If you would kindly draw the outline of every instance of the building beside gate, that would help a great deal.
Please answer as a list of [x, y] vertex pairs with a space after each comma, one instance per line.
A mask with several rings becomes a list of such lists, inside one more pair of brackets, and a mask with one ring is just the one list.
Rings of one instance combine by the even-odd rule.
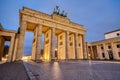
[[120, 29], [112, 31], [111, 31], [104, 34], [105, 36], [105, 40], [102, 40], [90, 43], [87, 43], [87, 49], [88, 59], [95, 59], [106, 60], [104, 59], [111, 60], [120, 60]]
[[6, 56], [8, 61], [13, 61], [14, 57], [13, 58], [14, 54], [13, 55], [14, 51], [15, 39], [15, 38], [17, 34], [17, 32], [12, 30], [8, 30], [4, 29], [2, 25], [0, 23], [0, 60], [1, 62], [4, 52], [4, 46], [6, 41], [9, 41], [10, 43], [9, 49], [8, 52], [8, 56]]

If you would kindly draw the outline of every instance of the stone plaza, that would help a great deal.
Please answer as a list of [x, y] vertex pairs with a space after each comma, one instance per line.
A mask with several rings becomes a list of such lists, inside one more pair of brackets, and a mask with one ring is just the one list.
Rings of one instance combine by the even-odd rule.
[[119, 80], [120, 78], [120, 62], [102, 61], [60, 61], [62, 62], [58, 62], [44, 63], [34, 63], [36, 62], [24, 63], [24, 64], [27, 70], [27, 74], [28, 73], [31, 80]]

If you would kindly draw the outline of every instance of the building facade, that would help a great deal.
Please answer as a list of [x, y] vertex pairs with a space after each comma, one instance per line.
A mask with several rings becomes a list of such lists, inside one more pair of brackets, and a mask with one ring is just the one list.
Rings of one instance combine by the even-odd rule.
[[[9, 50], [11, 51], [9, 56], [11, 57], [13, 61], [16, 60], [21, 60], [24, 50], [24, 46], [25, 32], [33, 32], [34, 34], [32, 45], [32, 54], [31, 59], [37, 61], [39, 61], [41, 58], [46, 61], [50, 61], [53, 59], [63, 60], [70, 59], [87, 59], [86, 48], [86, 43], [85, 39], [86, 35], [86, 29], [81, 25], [73, 22], [65, 16], [57, 15], [59, 14], [54, 13], [50, 15], [34, 10], [25, 7], [24, 6], [22, 10], [20, 10], [20, 26], [17, 34], [14, 33], [14, 37], [10, 38], [12, 39], [11, 42], [13, 42], [11, 46], [13, 47], [10, 49], [15, 49], [13, 50]], [[44, 44], [44, 50], [42, 55], [41, 53], [41, 45]], [[42, 35], [44, 35], [44, 43], [42, 43]], [[56, 43], [55, 45], [55, 41], [57, 37], [57, 45]], [[57, 47], [57, 57], [55, 51]], [[58, 46], [56, 47], [55, 47], [56, 45]], [[0, 34], [2, 34], [1, 32]], [[9, 61], [11, 61], [10, 59]]]
[[88, 59], [93, 59], [108, 60], [120, 60], [120, 38], [119, 33], [120, 35], [120, 29], [117, 30], [105, 33], [105, 38], [107, 39], [103, 40], [90, 43], [87, 43], [87, 47]]
[[7, 57], [7, 61], [11, 62], [12, 61], [13, 61], [15, 55], [13, 54], [14, 52], [15, 39], [17, 32], [12, 30], [5, 30], [0, 23], [0, 60], [1, 62], [4, 52], [4, 50], [5, 42], [8, 41], [10, 42], [10, 44], [7, 56], [5, 57]]
[[116, 37], [120, 37], [120, 29], [116, 29], [118, 30], [111, 31], [104, 34], [105, 35], [105, 39], [115, 38]]

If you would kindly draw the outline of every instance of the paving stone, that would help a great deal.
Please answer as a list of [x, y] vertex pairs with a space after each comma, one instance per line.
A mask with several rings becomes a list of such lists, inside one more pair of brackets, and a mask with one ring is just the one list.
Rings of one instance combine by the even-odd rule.
[[[120, 80], [120, 63], [111, 62], [107, 62], [93, 61], [64, 61], [60, 62], [46, 63], [41, 63], [29, 62], [24, 64], [26, 65], [29, 70], [30, 71], [35, 75], [32, 75], [36, 77], [36, 80]], [[36, 75], [38, 76], [35, 76]]]
[[23, 63], [21, 62], [13, 62], [11, 63], [6, 63], [0, 64], [0, 80], [29, 80], [29, 78], [24, 67]]

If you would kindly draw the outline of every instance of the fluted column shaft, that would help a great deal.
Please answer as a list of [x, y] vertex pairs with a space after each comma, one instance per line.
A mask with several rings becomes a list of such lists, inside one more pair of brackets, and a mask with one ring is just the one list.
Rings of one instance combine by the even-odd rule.
[[27, 22], [23, 20], [21, 23], [20, 28], [19, 38], [18, 43], [17, 51], [16, 60], [21, 60], [22, 58], [22, 57], [24, 50], [24, 41], [25, 33], [27, 25]]
[[12, 62], [13, 58], [13, 52], [14, 46], [15, 36], [14, 34], [11, 38], [9, 50], [8, 55], [8, 62]]
[[83, 42], [82, 40], [83, 44], [83, 55], [84, 59], [87, 59], [87, 55], [86, 48], [86, 41], [85, 34], [82, 36], [83, 40], [82, 38]]
[[42, 25], [39, 24], [37, 27], [37, 36], [36, 43], [36, 47], [35, 60], [40, 60], [41, 54], [41, 43], [42, 37], [41, 39], [42, 35]]

